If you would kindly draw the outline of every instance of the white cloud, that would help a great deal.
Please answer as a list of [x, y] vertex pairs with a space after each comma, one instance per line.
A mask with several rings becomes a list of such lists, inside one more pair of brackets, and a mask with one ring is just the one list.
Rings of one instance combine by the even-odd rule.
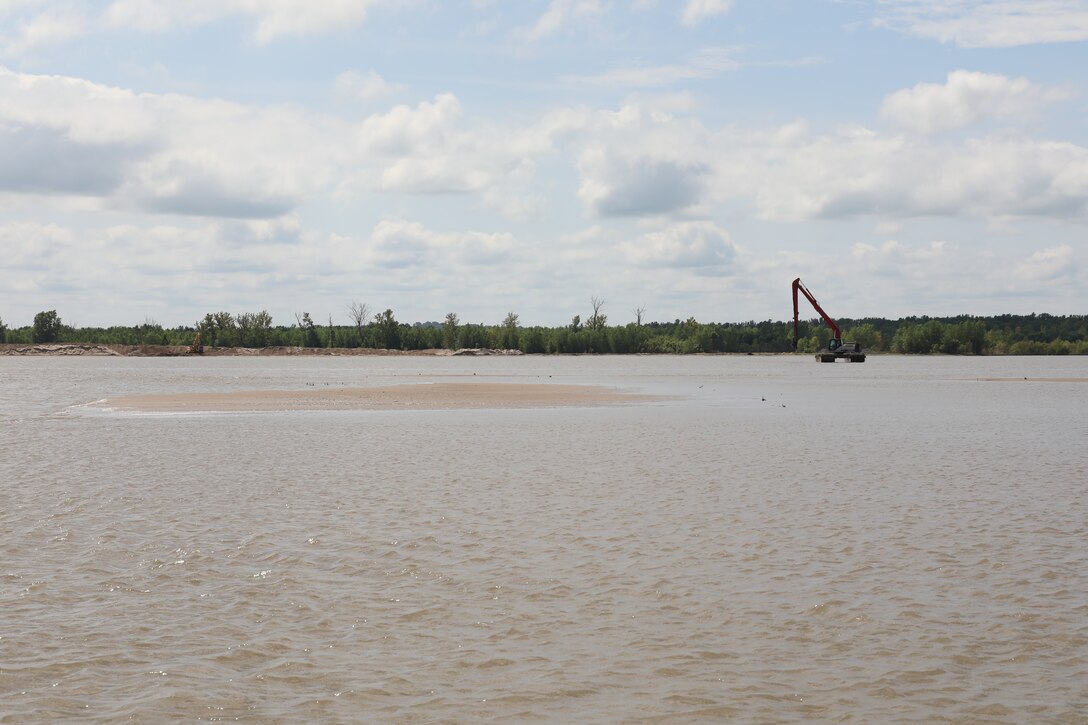
[[[887, 316], [930, 314], [1005, 314], [1013, 299], [1027, 298], [1035, 301], [1024, 312], [1030, 311], [1035, 304], [1063, 309], [1071, 299], [1070, 290], [1077, 287], [1080, 269], [1075, 249], [1067, 243], [1044, 248], [1026, 254], [1019, 250], [1001, 251], [995, 239], [987, 239], [985, 249], [939, 240], [915, 243], [890, 240], [875, 244], [855, 243], [847, 254], [833, 259], [817, 257], [802, 265], [801, 275], [817, 277], [815, 273], [831, 264], [844, 279], [870, 280], [870, 284], [853, 286], [847, 302], [862, 308], [883, 307]], [[848, 310], [837, 313], [852, 317], [854, 312]]]
[[654, 158], [648, 155], [635, 156], [625, 155], [613, 149], [592, 146], [579, 156], [578, 166], [582, 179], [578, 195], [594, 215], [605, 217], [654, 216], [684, 210], [699, 202], [707, 169], [702, 164], [683, 164], [673, 160]]
[[465, 121], [462, 105], [453, 94], [446, 93], [414, 107], [399, 105], [385, 113], [373, 114], [362, 122], [357, 135], [360, 167], [341, 187], [340, 194], [348, 196], [375, 190], [398, 193], [421, 194], [482, 192], [488, 204], [516, 217], [531, 215], [541, 206], [540, 196], [529, 188], [535, 179], [535, 158], [553, 151], [553, 139], [569, 133], [577, 133], [586, 123], [587, 114], [563, 110], [547, 114], [534, 124], [512, 127]]
[[900, 90], [886, 97], [881, 108], [882, 116], [899, 126], [923, 133], [959, 128], [985, 119], [1004, 120], [1037, 113], [1045, 104], [1067, 98], [1069, 94], [1061, 90], [1041, 88], [1022, 78], [1013, 79], [1002, 75], [959, 70], [948, 73], [946, 84], [921, 83], [909, 89]]
[[567, 76], [562, 80], [574, 82], [606, 86], [622, 86], [645, 87], [666, 86], [687, 80], [712, 78], [726, 72], [736, 71], [743, 66], [735, 59], [736, 49], [720, 47], [703, 48], [693, 55], [683, 64], [637, 67], [618, 68], [597, 75], [585, 76]]
[[114, 324], [127, 321], [137, 322], [118, 310], [135, 308], [151, 312], [155, 307], [165, 311], [173, 319], [186, 294], [206, 292], [206, 281], [193, 273], [194, 267], [215, 252], [213, 237], [201, 231], [159, 226], [143, 227], [127, 224], [103, 228], [83, 227], [77, 231], [53, 224], [21, 223], [0, 227], [0, 244], [12, 253], [0, 271], [0, 283], [12, 293], [11, 301], [27, 324], [36, 310], [56, 308], [66, 322], [78, 324]]
[[163, 32], [180, 27], [203, 25], [238, 16], [252, 22], [252, 36], [256, 42], [264, 44], [285, 36], [339, 32], [362, 23], [369, 10], [385, 0], [324, 0], [315, 3], [307, 0], [190, 0], [184, 3], [162, 2], [158, 0], [114, 0], [102, 15], [106, 26], [133, 29], [145, 32]]
[[[461, 130], [457, 125], [463, 113], [461, 104], [453, 94], [445, 93], [436, 97], [433, 102], [423, 102], [412, 108], [406, 105], [400, 105], [383, 114], [374, 114], [363, 122], [358, 134], [361, 153], [380, 162], [381, 168], [377, 189], [399, 193], [461, 193], [483, 189], [493, 179], [488, 153], [472, 158], [477, 141], [471, 133]], [[373, 176], [368, 172], [363, 175], [369, 179]]]
[[384, 169], [381, 174], [379, 188], [383, 191], [399, 193], [421, 194], [466, 193], [483, 190], [493, 182], [493, 176], [488, 170], [478, 165], [467, 168], [461, 165], [456, 155], [445, 155], [428, 158], [420, 157], [399, 159]]
[[452, 93], [444, 93], [437, 96], [433, 102], [422, 102], [414, 109], [406, 105], [399, 105], [385, 113], [372, 115], [363, 122], [359, 132], [360, 145], [365, 152], [394, 156], [410, 153], [415, 150], [429, 151], [442, 146], [452, 131], [455, 123], [462, 115], [462, 105]]
[[647, 233], [635, 240], [624, 243], [621, 248], [628, 259], [635, 264], [646, 267], [697, 268], [705, 270], [732, 266], [736, 251], [729, 234], [712, 222], [698, 221], [673, 223], [664, 229]]
[[216, 238], [233, 246], [240, 246], [256, 244], [296, 244], [304, 238], [302, 224], [297, 214], [290, 214], [281, 217], [264, 219], [226, 220], [216, 222], [213, 227]]
[[451, 265], [461, 266], [490, 265], [507, 260], [514, 246], [514, 238], [507, 233], [455, 232], [436, 232], [420, 223], [397, 219], [388, 219], [378, 223], [370, 234], [368, 255], [378, 266], [392, 268], [415, 267], [435, 267], [448, 270]]
[[515, 37], [523, 41], [532, 43], [542, 40], [555, 34], [574, 23], [598, 16], [604, 13], [604, 7], [601, 0], [551, 0], [547, 9], [533, 25], [515, 31]]
[[733, 0], [688, 0], [681, 14], [681, 23], [692, 28], [706, 19], [715, 16], [725, 14], [732, 8]]
[[1040, 43], [1080, 42], [1088, 39], [1088, 6], [1081, 0], [883, 0], [877, 4], [878, 11], [874, 22], [877, 26], [888, 27], [922, 37], [969, 48], [1001, 48]]
[[4, 138], [0, 171], [0, 188], [21, 193], [73, 194], [103, 197], [115, 205], [158, 212], [215, 216], [279, 216], [321, 186], [337, 162], [336, 137], [347, 139], [347, 125], [285, 107], [253, 107], [174, 95], [138, 94], [73, 78], [19, 74], [0, 69], [0, 133]]
[[81, 144], [73, 141], [64, 134], [48, 128], [6, 127], [0, 126], [0, 189], [26, 193], [46, 193], [100, 195], [108, 194], [120, 186], [125, 177], [127, 167], [142, 154], [140, 148], [119, 143], [95, 144]]
[[[988, 298], [1001, 284], [1003, 258], [998, 254], [990, 260], [942, 240], [915, 242], [887, 240], [873, 243], [856, 243], [845, 249], [781, 256], [779, 264], [764, 270], [760, 276], [801, 276], [810, 286], [822, 306], [836, 319], [869, 315], [874, 308], [887, 309], [887, 316], [935, 314], [955, 314], [970, 311], [986, 315], [985, 305], [991, 302]], [[826, 274], [832, 268], [837, 278], [855, 282], [847, 286], [830, 283]], [[816, 316], [811, 307], [805, 304], [802, 316]]]
[[130, 91], [69, 77], [16, 73], [0, 67], [0, 120], [11, 126], [42, 127], [61, 133], [71, 142], [89, 145], [119, 143], [131, 145], [144, 143], [153, 135], [158, 121], [146, 103], [154, 97], [140, 97]]
[[335, 86], [337, 93], [344, 97], [356, 100], [369, 101], [401, 91], [403, 86], [389, 83], [373, 69], [365, 73], [360, 73], [356, 71], [346, 71], [338, 75], [335, 81]]
[[934, 143], [896, 135], [885, 135], [860, 127], [847, 127], [826, 135], [811, 134], [803, 126], [791, 125], [774, 131], [751, 133], [728, 131], [717, 134], [705, 152], [715, 173], [708, 189], [708, 198], [751, 200], [760, 218], [778, 220], [926, 217], [941, 216], [992, 220], [1043, 215], [1079, 219], [1088, 214], [1088, 149], [1071, 143], [1036, 141], [1019, 136], [991, 135], [954, 143]]
[[[207, 309], [243, 310], [281, 304], [280, 319], [302, 304], [320, 318], [363, 291], [377, 309], [391, 304], [403, 320], [476, 306], [493, 322], [511, 307], [528, 323], [585, 314], [588, 294], [607, 296], [617, 312], [646, 302], [657, 314], [740, 319], [780, 308], [787, 280], [808, 269], [879, 278], [858, 292], [857, 311], [884, 313], [888, 286], [906, 302], [897, 310], [939, 312], [948, 300], [987, 300], [999, 308], [1065, 298], [1058, 312], [1082, 306], [1085, 263], [1079, 231], [1088, 219], [1088, 150], [1075, 108], [1049, 78], [1075, 77], [1075, 47], [1032, 57], [1029, 77], [1024, 52], [978, 53], [943, 47], [944, 72], [978, 62], [1007, 75], [959, 70], [916, 86], [884, 85], [883, 122], [865, 128], [849, 115], [881, 98], [841, 97], [832, 109], [814, 88], [835, 85], [830, 65], [811, 73], [735, 73], [743, 68], [786, 64], [750, 59], [783, 37], [762, 15], [745, 19], [745, 48], [711, 46], [699, 39], [740, 3], [645, 0], [471, 0], [467, 3], [269, 0], [0, 0], [0, 55], [25, 73], [0, 69], [0, 287], [12, 293], [9, 309], [96, 310], [101, 322], [140, 320], [143, 305], [175, 303], [163, 321], [188, 321]], [[880, 57], [908, 68], [936, 45], [914, 40], [880, 50], [854, 44], [838, 23], [861, 7], [897, 29], [958, 44], [1007, 44], [1077, 36], [1079, 4], [943, 1], [846, 3], [839, 13], [809, 13], [814, 38], [855, 52], [861, 63]], [[209, 89], [230, 99], [294, 98], [298, 106], [199, 97]], [[55, 74], [77, 66], [111, 85]], [[139, 74], [158, 60], [169, 65], [168, 76]], [[275, 41], [323, 33], [340, 34], [332, 40]], [[873, 68], [872, 83], [887, 82], [889, 65]], [[236, 73], [216, 74], [217, 64], [236, 62]], [[952, 311], [986, 311], [978, 304], [954, 304]], [[183, 88], [188, 95], [136, 91]], [[600, 101], [635, 90], [617, 105]], [[419, 68], [442, 69], [426, 82]], [[362, 25], [367, 38], [344, 37]], [[482, 20], [489, 37], [471, 34]], [[403, 59], [395, 67], [372, 58]]]
[[691, 208], [699, 203], [712, 168], [707, 159], [708, 136], [703, 128], [685, 117], [675, 117], [665, 109], [673, 107], [676, 98], [666, 98], [660, 108], [656, 99], [629, 102], [615, 111], [600, 111], [583, 119], [574, 144], [577, 149], [576, 163], [580, 178], [578, 197], [592, 215], [600, 217], [642, 217], [677, 213]]
[[526, 156], [521, 161], [510, 165], [502, 183], [493, 185], [484, 192], [483, 199], [486, 204], [508, 218], [518, 220], [539, 219], [543, 214], [548, 202], [547, 198], [534, 190], [534, 184], [537, 180], [537, 163]]
[[157, 2], [156, 0], [114, 0], [102, 13], [102, 21], [108, 27], [138, 30], [142, 32], [159, 33], [179, 28], [203, 25], [216, 21], [237, 11], [236, 4], [228, 0], [222, 2], [215, 0], [192, 0], [186, 3]]
[[[539, 162], [552, 155], [572, 159], [579, 176], [577, 195], [590, 215], [599, 218], [649, 217], [706, 212], [714, 203], [751, 204], [762, 218], [778, 220], [873, 218], [886, 222], [915, 217], [940, 216], [993, 220], [1042, 215], [1077, 218], [1088, 214], [1088, 149], [1070, 143], [1035, 141], [1026, 137], [997, 134], [948, 143], [881, 133], [864, 127], [846, 126], [828, 134], [814, 134], [801, 123], [753, 133], [732, 127], [711, 132], [690, 116], [690, 104], [658, 106], [658, 99], [635, 100], [611, 112], [559, 109], [526, 128], [494, 127], [467, 122], [458, 99], [447, 93], [415, 107], [401, 106], [366, 119], [359, 132], [363, 165], [348, 194], [376, 189], [401, 193], [481, 193], [486, 204], [514, 218], [532, 217], [546, 202], [537, 188]], [[1020, 92], [1021, 84], [998, 79], [996, 86], [1017, 102], [999, 102], [1000, 93], [992, 93], [971, 113], [995, 115], [1019, 110], [1022, 97], [1048, 93], [1036, 89]]]
[[1072, 277], [1076, 271], [1076, 263], [1073, 249], [1069, 244], [1045, 248], [1035, 252], [1016, 265], [1014, 272], [1015, 277], [1022, 281], [1037, 282], [1051, 282], [1063, 278]]
[[3, 44], [4, 53], [10, 56], [18, 56], [43, 46], [59, 44], [83, 34], [86, 30], [86, 20], [78, 8], [65, 5], [49, 8], [33, 16], [24, 18], [15, 24], [16, 31], [13, 37], [5, 38], [6, 34], [0, 33], [0, 40]]
[[591, 115], [562, 109], [529, 126], [503, 127], [464, 122], [460, 101], [448, 92], [413, 107], [401, 105], [356, 124], [284, 106], [254, 106], [176, 95], [142, 94], [72, 78], [23, 74], [0, 69], [0, 192], [98, 197], [113, 208], [147, 212], [218, 217], [273, 218], [290, 212], [308, 198], [329, 189], [339, 189], [341, 198], [381, 191], [411, 194], [484, 192], [486, 203], [515, 218], [538, 214], [544, 201], [534, 188], [536, 157], [554, 152], [553, 139], [581, 132]]
[[933, 274], [936, 269], [942, 266], [947, 266], [950, 258], [950, 251], [945, 242], [940, 240], [930, 242], [928, 245], [914, 246], [903, 244], [895, 240], [890, 240], [878, 245], [858, 243], [851, 248], [850, 256], [856, 270], [863, 270], [865, 274], [898, 277], [922, 277]]
[[32, 8], [40, 5], [40, 0], [0, 0], [0, 17], [17, 13], [24, 8], [30, 7]]
[[[290, 213], [308, 199], [337, 188], [340, 202], [381, 191], [403, 194], [479, 193], [479, 203], [513, 218], [531, 218], [564, 197], [548, 198], [541, 164], [563, 165], [580, 176], [574, 194], [591, 216], [606, 218], [706, 214], [713, 204], [751, 205], [763, 219], [789, 220], [869, 217], [884, 221], [927, 215], [995, 220], [1039, 215], [1078, 219], [1088, 215], [1088, 149], [1070, 142], [1038, 141], [1018, 135], [994, 134], [950, 142], [880, 132], [852, 125], [820, 135], [797, 123], [754, 133], [734, 127], [711, 131], [690, 115], [692, 106], [673, 97], [634, 100], [615, 110], [558, 108], [530, 124], [496, 124], [469, 118], [457, 97], [446, 92], [414, 106], [400, 105], [355, 124], [290, 107], [246, 105], [174, 95], [142, 94], [71, 78], [0, 72], [0, 191], [96, 197], [112, 208], [214, 217], [275, 218]], [[944, 86], [915, 88], [885, 105], [889, 118], [916, 117], [924, 129], [944, 118], [967, 119], [1016, 114], [1051, 92], [999, 76], [957, 73]]]
[[238, 4], [241, 12], [253, 17], [256, 23], [255, 37], [258, 42], [265, 43], [282, 36], [341, 32], [345, 28], [357, 25], [363, 21], [370, 7], [377, 3], [373, 0], [323, 0], [316, 2], [305, 0], [279, 0], [273, 3], [266, 0], [241, 0]]
[[5, 261], [3, 267], [12, 272], [12, 277], [18, 277], [29, 271], [45, 272], [61, 258], [64, 247], [70, 244], [76, 239], [72, 231], [53, 223], [21, 222], [11, 222], [0, 226], [0, 246], [4, 251]]

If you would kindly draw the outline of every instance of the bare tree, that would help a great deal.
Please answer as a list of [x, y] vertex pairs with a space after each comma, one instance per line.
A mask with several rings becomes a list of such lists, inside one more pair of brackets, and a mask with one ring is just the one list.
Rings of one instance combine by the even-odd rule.
[[591, 300], [593, 311], [591, 316], [587, 319], [586, 323], [589, 328], [595, 330], [599, 330], [605, 327], [607, 320], [607, 316], [600, 313], [606, 300], [592, 295]]
[[636, 326], [641, 326], [642, 324], [643, 317], [646, 311], [645, 304], [635, 309], [636, 315]]
[[364, 339], [363, 332], [369, 317], [369, 308], [367, 304], [363, 303], [353, 302], [349, 307], [349, 316], [354, 323], [358, 333], [359, 339], [359, 344], [362, 345]]

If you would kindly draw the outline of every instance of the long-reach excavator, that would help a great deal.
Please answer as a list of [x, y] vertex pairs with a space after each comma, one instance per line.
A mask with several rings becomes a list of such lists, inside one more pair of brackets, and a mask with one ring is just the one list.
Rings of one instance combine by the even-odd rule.
[[828, 349], [821, 350], [815, 354], [815, 359], [822, 363], [834, 362], [838, 359], [845, 359], [851, 362], [865, 362], [866, 356], [860, 344], [856, 342], [843, 342], [841, 330], [835, 322], [820, 306], [815, 298], [803, 284], [799, 278], [795, 278], [792, 284], [794, 319], [794, 333], [793, 348], [797, 349], [799, 336], [799, 319], [798, 296], [799, 291], [805, 296], [827, 325], [832, 330], [833, 336], [829, 342]]

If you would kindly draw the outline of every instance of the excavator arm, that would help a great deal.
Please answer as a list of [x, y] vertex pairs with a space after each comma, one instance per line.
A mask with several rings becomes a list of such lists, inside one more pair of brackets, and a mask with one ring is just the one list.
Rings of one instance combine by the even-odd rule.
[[841, 346], [842, 340], [842, 334], [840, 329], [833, 319], [822, 309], [815, 298], [803, 284], [799, 278], [795, 278], [792, 284], [794, 320], [794, 338], [793, 345], [796, 350], [799, 337], [799, 317], [798, 292], [804, 295], [833, 333], [833, 338], [828, 349], [834, 350]]

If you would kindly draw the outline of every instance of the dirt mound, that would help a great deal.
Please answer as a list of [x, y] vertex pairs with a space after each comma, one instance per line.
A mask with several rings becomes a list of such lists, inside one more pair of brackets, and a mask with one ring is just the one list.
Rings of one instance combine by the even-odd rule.
[[53, 344], [38, 343], [29, 345], [21, 344], [8, 344], [0, 345], [0, 355], [27, 356], [41, 355], [60, 356], [117, 356], [123, 354], [112, 349], [112, 346], [97, 344], [73, 343], [59, 343]]
[[[49, 356], [130, 356], [134, 357], [217, 356], [431, 356], [452, 354], [448, 350], [434, 349], [405, 351], [368, 348], [309, 348], [284, 346], [259, 348], [225, 347], [203, 347], [203, 353], [192, 353], [189, 346], [100, 344], [92, 343], [60, 343], [12, 344], [0, 344], [0, 355], [19, 356], [44, 355]], [[511, 352], [500, 352], [476, 354], [511, 354]]]

